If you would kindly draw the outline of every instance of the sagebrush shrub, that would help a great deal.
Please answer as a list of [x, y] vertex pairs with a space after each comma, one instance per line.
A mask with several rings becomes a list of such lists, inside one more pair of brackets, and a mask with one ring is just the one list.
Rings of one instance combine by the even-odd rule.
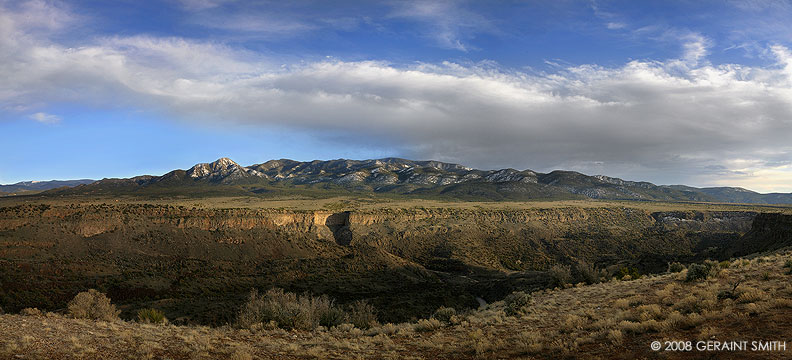
[[616, 275], [618, 279], [624, 280], [626, 281], [639, 279], [642, 277], [641, 276], [637, 268], [633, 267], [622, 267]]
[[20, 311], [21, 316], [22, 315], [27, 316], [40, 316], [44, 314], [37, 308], [25, 308]]
[[746, 287], [740, 291], [738, 296], [736, 300], [740, 303], [753, 303], [761, 301], [769, 300], [771, 296], [760, 289], [750, 287]]
[[579, 261], [575, 267], [575, 271], [578, 281], [587, 283], [588, 284], [594, 284], [600, 282], [600, 272], [595, 266], [588, 263], [584, 261]]
[[530, 304], [531, 299], [531, 295], [521, 291], [512, 293], [504, 298], [505, 308], [504, 310], [507, 315], [511, 316], [515, 316], [526, 313]]
[[687, 276], [685, 281], [688, 282], [699, 280], [703, 280], [708, 278], [717, 276], [720, 272], [720, 267], [717, 262], [708, 260], [701, 264], [692, 264], [688, 267], [688, 271]]
[[456, 315], [456, 311], [455, 308], [442, 306], [436, 310], [431, 317], [445, 323], [449, 323], [452, 317]]
[[428, 332], [433, 331], [442, 327], [443, 325], [441, 321], [435, 318], [431, 318], [429, 319], [421, 319], [414, 325], [414, 330], [420, 332]]
[[256, 290], [252, 291], [247, 302], [238, 313], [237, 326], [244, 328], [250, 328], [257, 324], [266, 324], [273, 322], [277, 327], [285, 329], [293, 329], [312, 330], [319, 326], [332, 327], [348, 322], [352, 323], [360, 328], [367, 328], [376, 323], [376, 318], [373, 307], [364, 303], [351, 306], [352, 311], [348, 313], [337, 307], [331, 299], [325, 295], [317, 297], [306, 295], [299, 296], [290, 292], [284, 292], [283, 289], [274, 288], [261, 295]]
[[570, 266], [558, 264], [549, 269], [549, 273], [555, 285], [562, 286], [570, 283], [572, 279]]
[[378, 324], [377, 322], [376, 309], [371, 305], [363, 301], [356, 301], [349, 307], [349, 321], [358, 328], [363, 329], [368, 329]]
[[709, 267], [703, 264], [692, 264], [688, 267], [688, 271], [686, 279], [687, 282], [706, 279], [709, 275], [710, 271]]
[[146, 308], [138, 311], [137, 316], [138, 322], [156, 324], [167, 323], [167, 319], [162, 311], [156, 309], [150, 308]]
[[286, 329], [302, 329], [309, 330], [314, 328], [318, 325], [318, 321], [314, 322], [310, 301], [304, 297], [298, 297], [295, 293], [285, 292], [281, 289], [271, 289], [261, 295], [255, 290], [251, 292], [248, 302], [243, 307], [238, 318], [238, 322], [241, 327], [248, 327], [260, 323], [265, 324], [271, 321], [275, 322], [278, 327]]
[[105, 294], [93, 289], [77, 294], [68, 304], [68, 314], [75, 318], [110, 321], [117, 320], [120, 312], [116, 308], [110, 301]]
[[686, 267], [682, 264], [678, 262], [673, 262], [668, 264], [668, 272], [673, 273], [678, 273], [686, 269]]
[[319, 325], [328, 328], [336, 327], [344, 323], [348, 322], [348, 315], [342, 310], [335, 307], [330, 307], [321, 312], [319, 319]]

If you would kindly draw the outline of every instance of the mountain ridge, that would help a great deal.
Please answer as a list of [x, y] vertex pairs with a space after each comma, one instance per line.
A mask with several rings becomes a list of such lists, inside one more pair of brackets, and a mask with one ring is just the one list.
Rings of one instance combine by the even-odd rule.
[[792, 194], [775, 193], [763, 194], [736, 187], [697, 188], [683, 185], [657, 185], [643, 181], [631, 181], [603, 175], [586, 175], [575, 171], [557, 170], [546, 173], [508, 168], [496, 170], [479, 170], [462, 165], [431, 160], [418, 161], [392, 157], [379, 159], [357, 160], [344, 159], [307, 161], [303, 162], [287, 159], [272, 160], [248, 166], [243, 166], [224, 156], [214, 162], [197, 164], [186, 170], [177, 169], [160, 176], [145, 175], [122, 179], [104, 179], [88, 184], [82, 184], [66, 189], [55, 189], [45, 192], [53, 194], [164, 194], [177, 193], [181, 190], [207, 194], [310, 194], [314, 196], [333, 193], [373, 193], [399, 196], [432, 197], [466, 200], [514, 201], [536, 199], [596, 199], [662, 201], [684, 201], [771, 204], [792, 204]]
[[11, 184], [0, 185], [0, 192], [5, 193], [12, 193], [30, 191], [39, 191], [48, 190], [61, 187], [71, 187], [83, 184], [87, 184], [95, 182], [97, 180], [89, 179], [79, 179], [77, 180], [61, 180], [39, 181], [24, 181]]

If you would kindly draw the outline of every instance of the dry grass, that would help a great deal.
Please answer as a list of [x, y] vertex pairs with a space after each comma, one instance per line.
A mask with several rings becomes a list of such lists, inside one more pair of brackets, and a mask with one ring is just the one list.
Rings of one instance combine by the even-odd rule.
[[428, 319], [421, 319], [414, 325], [414, 330], [420, 332], [431, 332], [440, 328], [443, 326], [442, 322], [434, 318]]
[[766, 293], [766, 291], [758, 288], [752, 287], [745, 287], [741, 289], [737, 298], [737, 302], [742, 303], [753, 303], [765, 301], [769, 299], [770, 295]]
[[[323, 358], [352, 359], [363, 358], [408, 359], [506, 358], [517, 357], [654, 358], [648, 344], [654, 340], [688, 339], [693, 340], [724, 339], [782, 339], [792, 332], [792, 284], [788, 275], [781, 275], [790, 254], [785, 253], [747, 262], [737, 261], [714, 278], [685, 283], [686, 275], [674, 274], [647, 277], [629, 282], [617, 281], [564, 289], [533, 292], [523, 312], [507, 315], [508, 304], [504, 301], [489, 304], [486, 308], [470, 313], [452, 315], [448, 311], [448, 322], [432, 318], [412, 323], [379, 325], [363, 330], [350, 324], [339, 325], [331, 329], [320, 326], [313, 330], [282, 330], [263, 324], [243, 329], [228, 327], [217, 328], [143, 324], [128, 322], [105, 322], [70, 318], [54, 314], [0, 315], [0, 359], [24, 354], [26, 358], [151, 359], [252, 359], [265, 358], [294, 359]], [[743, 353], [717, 353], [719, 358], [781, 358], [782, 353]], [[735, 298], [717, 296], [734, 288]], [[764, 272], [774, 274], [768, 281], [761, 278]]]

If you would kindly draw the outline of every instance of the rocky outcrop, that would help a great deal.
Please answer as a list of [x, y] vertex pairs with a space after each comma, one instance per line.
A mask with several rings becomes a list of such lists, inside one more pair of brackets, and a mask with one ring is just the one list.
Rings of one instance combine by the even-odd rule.
[[752, 223], [750, 231], [738, 240], [729, 245], [724, 252], [724, 256], [742, 256], [759, 252], [773, 251], [785, 247], [792, 246], [792, 215], [781, 214], [777, 213], [767, 213], [763, 214], [759, 214]]

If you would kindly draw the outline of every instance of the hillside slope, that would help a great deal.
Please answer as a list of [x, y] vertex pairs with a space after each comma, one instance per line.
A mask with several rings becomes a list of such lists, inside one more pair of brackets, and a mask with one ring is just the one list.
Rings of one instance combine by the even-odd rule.
[[[365, 330], [344, 325], [330, 329], [322, 328], [311, 331], [288, 331], [263, 327], [244, 329], [227, 326], [216, 328], [112, 322], [72, 319], [59, 314], [48, 313], [36, 316], [0, 315], [0, 358], [62, 359], [71, 358], [96, 359], [158, 358], [185, 359], [310, 359], [317, 358], [340, 359], [376, 358], [397, 359], [498, 359], [508, 358], [539, 359], [583, 358], [596, 359], [781, 359], [789, 357], [792, 326], [792, 284], [790, 276], [791, 253], [786, 252], [723, 263], [717, 275], [704, 280], [685, 281], [688, 270], [629, 281], [616, 281], [531, 293], [529, 301], [515, 312], [513, 302], [498, 301], [471, 312], [457, 314], [445, 322], [434, 320], [381, 325]], [[747, 341], [744, 350], [707, 350], [707, 342]], [[667, 341], [690, 342], [690, 351], [667, 351]], [[650, 346], [653, 341], [661, 341], [662, 349], [654, 352]], [[756, 351], [759, 341], [768, 348]]]

